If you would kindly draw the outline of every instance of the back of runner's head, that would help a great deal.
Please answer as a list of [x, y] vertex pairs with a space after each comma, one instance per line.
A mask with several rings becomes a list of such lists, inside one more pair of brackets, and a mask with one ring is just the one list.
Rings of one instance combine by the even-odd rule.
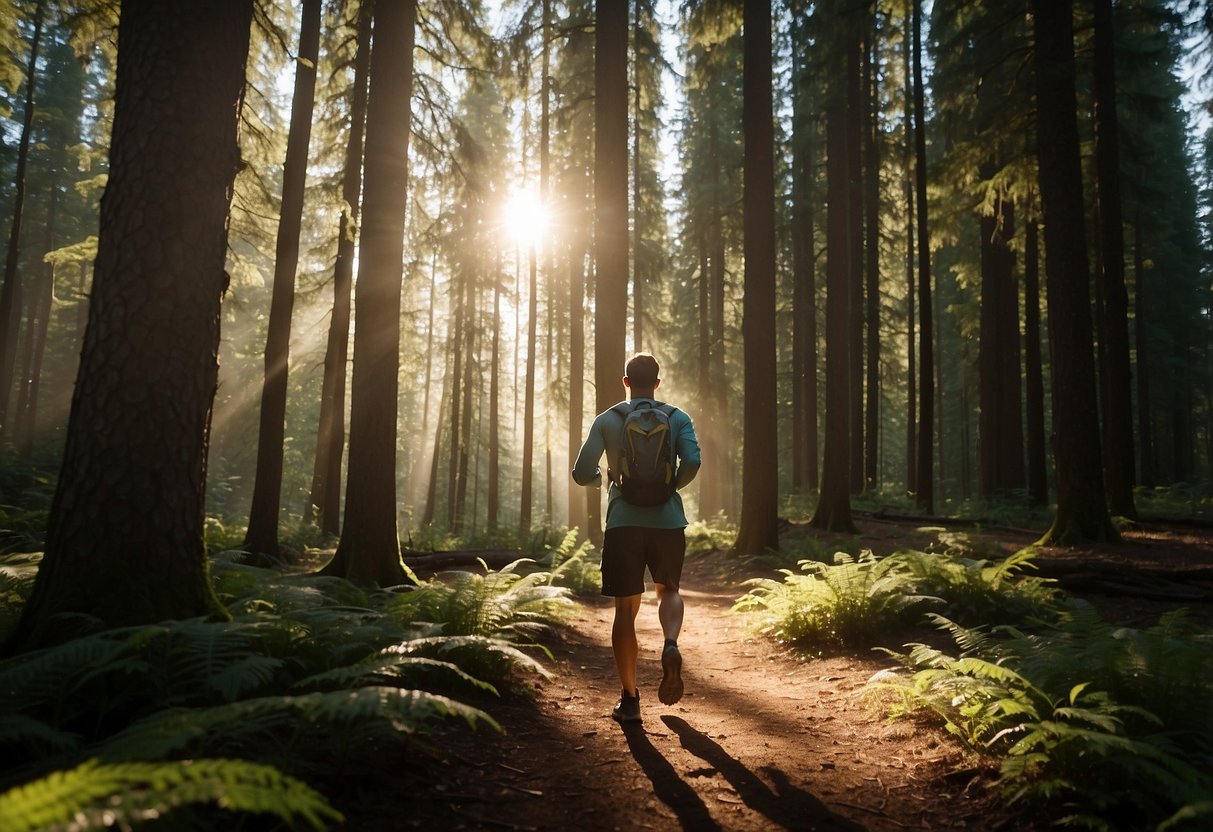
[[625, 375], [633, 391], [652, 391], [656, 386], [659, 376], [659, 365], [655, 358], [649, 353], [638, 353], [629, 360], [625, 367]]

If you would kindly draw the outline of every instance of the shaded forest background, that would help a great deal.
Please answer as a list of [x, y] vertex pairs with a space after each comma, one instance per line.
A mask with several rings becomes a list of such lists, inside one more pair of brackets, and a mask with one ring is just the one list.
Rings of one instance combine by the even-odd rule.
[[[743, 519], [746, 493], [766, 495], [750, 526], [821, 509], [831, 490], [881, 506], [957, 515], [1024, 509], [1042, 528], [1056, 499], [1052, 338], [1078, 326], [1050, 319], [1041, 210], [1034, 24], [1018, 2], [775, 2], [770, 19], [770, 218], [749, 228], [753, 154], [742, 5], [717, 2], [629, 4], [612, 88], [596, 77], [594, 4], [547, 1], [489, 7], [478, 3], [424, 3], [414, 19], [399, 354], [395, 490], [399, 537], [420, 549], [466, 541], [526, 546], [565, 527], [598, 528], [600, 496], [570, 486], [568, 465], [593, 414], [623, 393], [603, 342], [654, 352], [664, 364], [664, 390], [695, 417], [707, 465], [686, 500], [699, 518]], [[231, 201], [219, 363], [206, 466], [208, 534], [241, 538], [251, 550], [276, 554], [279, 536], [310, 524], [339, 533], [354, 330], [349, 304], [356, 270], [370, 19], [360, 3], [257, 3], [239, 126], [241, 163]], [[1103, 468], [1111, 514], [1132, 517], [1161, 492], [1202, 513], [1213, 463], [1213, 356], [1209, 315], [1213, 257], [1213, 134], [1208, 121], [1209, 7], [1187, 0], [1128, 0], [1075, 7], [1072, 51], [1082, 199], [1068, 229], [1090, 264], [1091, 357], [1098, 365]], [[86, 324], [113, 115], [117, 10], [110, 4], [4, 3], [0, 221], [10, 230], [1, 308], [0, 423], [7, 456], [3, 501], [49, 509]], [[599, 143], [623, 149], [624, 235], [603, 222]], [[770, 310], [757, 309], [751, 248], [757, 234], [770, 233]], [[778, 445], [758, 452], [749, 407], [771, 416]], [[827, 353], [838, 369], [837, 428], [828, 425]], [[1111, 32], [1112, 79], [1102, 78], [1100, 31]], [[609, 88], [620, 120], [595, 119]], [[830, 341], [829, 301], [847, 297]], [[743, 487], [742, 470], [778, 479]], [[1099, 142], [1118, 145], [1110, 175]], [[1120, 222], [1106, 226], [1114, 184]]]

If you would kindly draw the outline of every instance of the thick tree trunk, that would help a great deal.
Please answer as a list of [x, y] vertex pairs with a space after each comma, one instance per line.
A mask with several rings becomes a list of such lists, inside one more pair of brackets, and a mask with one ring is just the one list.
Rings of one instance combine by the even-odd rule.
[[[629, 248], [628, 231], [628, 187], [627, 4], [605, 0], [597, 0], [595, 36], [595, 195], [596, 212], [595, 235], [596, 289], [595, 308], [595, 370], [597, 411], [602, 412], [620, 399], [625, 360]], [[601, 530], [594, 522], [589, 530], [591, 540], [601, 540]]]
[[1099, 251], [1097, 281], [1101, 298], [1100, 401], [1103, 423], [1103, 452], [1104, 476], [1109, 510], [1114, 515], [1132, 518], [1137, 516], [1133, 493], [1135, 481], [1132, 400], [1132, 381], [1129, 356], [1128, 299], [1124, 276], [1124, 237], [1119, 182], [1119, 146], [1116, 98], [1115, 62], [1111, 0], [1094, 0], [1095, 91], [1094, 116]]
[[920, 325], [919, 334], [919, 412], [915, 496], [916, 507], [927, 515], [934, 514], [934, 495], [932, 449], [935, 421], [934, 406], [935, 402], [933, 324], [927, 195], [927, 180], [925, 134], [925, 111], [922, 72], [921, 0], [911, 0], [913, 7], [912, 21], [915, 128], [915, 168], [918, 252], [918, 289]]
[[8, 430], [8, 414], [16, 357], [22, 300], [18, 262], [24, 210], [27, 165], [35, 106], [35, 92], [37, 84], [37, 61], [42, 31], [45, 0], [40, 0], [34, 11], [34, 23], [27, 74], [22, 130], [18, 145], [17, 163], [14, 175], [14, 201], [3, 283], [0, 287], [0, 439]]
[[536, 368], [538, 300], [537, 259], [533, 243], [529, 250], [528, 262], [529, 266], [526, 371], [524, 387], [523, 444], [522, 472], [519, 529], [520, 540], [526, 540], [531, 532], [533, 505], [533, 475]]
[[273, 283], [264, 362], [265, 370], [260, 411], [257, 461], [251, 510], [244, 548], [253, 557], [267, 556], [272, 559], [278, 556], [278, 529], [282, 484], [290, 333], [293, 311], [305, 186], [315, 90], [322, 0], [304, 0], [289, 135], [283, 174], [282, 204], [277, 237]]
[[[303, 517], [309, 522], [312, 511], [317, 511], [321, 532], [331, 535], [338, 535], [340, 527], [341, 472], [345, 439], [345, 401], [356, 232], [360, 210], [362, 178], [361, 174], [371, 39], [371, 4], [367, 3], [360, 7], [348, 143], [345, 156], [342, 193], [345, 204], [339, 221], [337, 253], [333, 273], [334, 298], [324, 362], [320, 414], [310, 500]], [[427, 397], [429, 380], [427, 363]]]
[[1057, 511], [1052, 525], [1041, 541], [1048, 543], [1070, 543], [1085, 539], [1108, 540], [1118, 537], [1109, 519], [1104, 496], [1091, 322], [1089, 282], [1076, 109], [1072, 8], [1070, 0], [1034, 3], [1035, 62], [1038, 109], [1037, 134], [1042, 205], [1045, 221], [1045, 245], [1053, 405], [1054, 449], [1057, 472]]
[[848, 241], [849, 208], [848, 203], [847, 159], [848, 147], [845, 100], [837, 87], [837, 81], [832, 81], [826, 109], [827, 167], [827, 221], [826, 375], [825, 443], [819, 500], [811, 523], [815, 528], [838, 532], [855, 532], [850, 502], [849, 428], [850, 382], [849, 338], [851, 275], [850, 263], [851, 251]]
[[849, 329], [850, 383], [849, 433], [850, 467], [849, 482], [852, 493], [860, 493], [864, 488], [864, 294], [864, 210], [863, 157], [865, 114], [863, 82], [863, 26], [866, 26], [867, 12], [860, 13], [857, 7], [844, 10], [845, 19], [847, 140], [848, 188], [848, 216], [847, 243], [850, 249], [849, 259], [851, 292]]
[[378, 5], [375, 14], [366, 133], [366, 185], [364, 190], [362, 243], [355, 299], [356, 328], [351, 398], [348, 481], [342, 537], [335, 556], [323, 571], [365, 584], [388, 586], [401, 583], [405, 578], [397, 530], [396, 459], [398, 381], [403, 248], [408, 178], [408, 144], [411, 120], [415, 0]]
[[[1009, 243], [1013, 233], [1013, 205], [999, 198], [993, 215], [980, 217], [981, 255], [981, 321], [979, 339], [979, 417], [978, 442], [979, 493], [983, 499], [994, 499], [1025, 487], [1020, 387], [1021, 381], [1018, 314], [1018, 292], [1014, 272], [1015, 255]], [[983, 176], [987, 180], [993, 177], [996, 164], [984, 165]]]
[[864, 429], [864, 489], [880, 489], [878, 460], [880, 427], [880, 243], [880, 176], [878, 98], [878, 58], [875, 53], [875, 37], [870, 26], [865, 26], [867, 44], [864, 50], [865, 72], [865, 106], [864, 110], [865, 166], [866, 257], [865, 262], [866, 284], [866, 403]]
[[158, 622], [170, 618], [224, 614], [210, 587], [203, 541], [205, 474], [210, 415], [216, 386], [221, 298], [228, 281], [224, 268], [231, 187], [240, 164], [237, 136], [252, 15], [252, 0], [207, 3], [127, 0], [121, 8], [116, 91], [108, 186], [102, 202], [96, 276], [62, 464], [49, 519], [46, 549], [34, 588], [10, 647], [27, 647], [57, 639], [56, 616], [67, 612], [92, 616], [109, 626]]
[[[816, 414], [817, 381], [814, 235], [814, 215], [812, 201], [812, 165], [815, 127], [808, 100], [809, 75], [804, 67], [804, 54], [807, 49], [807, 10], [802, 0], [794, 4], [792, 25], [799, 27], [795, 41], [804, 46], [793, 48], [793, 100], [791, 245], [793, 280], [792, 487], [797, 490], [816, 489], [818, 456]], [[701, 303], [707, 302], [701, 294]]]
[[778, 471], [775, 292], [774, 129], [772, 94], [771, 0], [745, 0], [743, 22], [744, 44], [743, 103], [744, 177], [743, 215], [744, 227], [745, 288], [743, 327], [745, 374], [743, 495], [741, 515], [735, 551], [742, 555], [759, 555], [778, 546]]

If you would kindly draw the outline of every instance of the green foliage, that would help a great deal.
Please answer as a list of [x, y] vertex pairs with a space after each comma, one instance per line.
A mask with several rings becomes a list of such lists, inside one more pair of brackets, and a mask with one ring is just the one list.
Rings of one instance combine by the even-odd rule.
[[[372, 738], [396, 742], [426, 735], [438, 721], [457, 719], [470, 726], [498, 724], [483, 710], [451, 696], [491, 694], [516, 673], [548, 673], [514, 642], [526, 641], [567, 603], [567, 590], [549, 585], [549, 573], [520, 576], [512, 568], [482, 576], [457, 575], [401, 594], [365, 590], [335, 577], [284, 574], [239, 564], [236, 551], [212, 558], [214, 587], [232, 614], [232, 621], [186, 620], [100, 631], [54, 646], [0, 660], [0, 784], [26, 787], [3, 797], [25, 818], [27, 800], [40, 800], [64, 783], [81, 783], [78, 812], [91, 819], [92, 794], [110, 786], [115, 814], [135, 821], [161, 806], [218, 802], [225, 810], [271, 812], [288, 822], [301, 819], [320, 827], [339, 816], [321, 799], [276, 771], [322, 773]], [[36, 557], [12, 554], [0, 560], [1, 612], [14, 617], [26, 592]], [[202, 758], [254, 757], [253, 763]], [[196, 768], [178, 770], [186, 758], [199, 760]], [[278, 789], [279, 797], [259, 795], [259, 787]], [[443, 602], [416, 605], [426, 595]], [[422, 607], [427, 620], [415, 620]]]
[[923, 644], [912, 645], [909, 654], [891, 653], [908, 671], [879, 673], [873, 683], [898, 695], [894, 717], [923, 708], [940, 716], [948, 730], [973, 749], [1002, 757], [1001, 780], [1008, 800], [1051, 812], [1059, 823], [1097, 829], [1141, 829], [1169, 822], [1175, 829], [1196, 818], [1208, 819], [1213, 801], [1213, 720], [1207, 705], [1213, 698], [1213, 669], [1208, 660], [1213, 634], [1193, 627], [1182, 614], [1166, 615], [1155, 628], [1139, 630], [1111, 625], [1088, 608], [1065, 612], [1035, 635], [1008, 626], [967, 628], [938, 615], [935, 619], [960, 648], [956, 656]]
[[587, 540], [578, 544], [579, 530], [573, 529], [567, 532], [563, 540], [546, 556], [540, 562], [550, 569], [549, 583], [555, 586], [565, 587], [576, 596], [598, 594], [601, 590], [601, 553]]
[[104, 764], [93, 758], [68, 771], [61, 771], [0, 794], [0, 826], [11, 832], [33, 832], [56, 829], [95, 830], [130, 827], [134, 823], [155, 819], [183, 806], [202, 803], [236, 811], [271, 814], [290, 824], [300, 819], [317, 830], [344, 819], [319, 792], [271, 767], [240, 760], [214, 759], [159, 763], [130, 763]]
[[685, 530], [687, 556], [692, 557], [717, 551], [731, 550], [735, 543], [738, 528], [728, 520], [723, 511], [711, 518], [690, 523]]
[[549, 619], [557, 615], [570, 604], [567, 589], [549, 584], [549, 573], [539, 572], [523, 575], [518, 571], [523, 564], [534, 563], [529, 559], [520, 559], [496, 572], [485, 569], [486, 574], [458, 571], [443, 574], [415, 587], [408, 588], [391, 602], [390, 610], [408, 619], [440, 623], [442, 632], [449, 635], [532, 635]]
[[801, 574], [783, 568], [784, 580], [756, 579], [746, 582], [752, 589], [735, 603], [734, 611], [756, 614], [759, 630], [781, 641], [818, 646], [841, 646], [865, 643], [890, 627], [907, 621], [923, 604], [939, 601], [914, 593], [914, 576], [898, 557], [879, 559], [869, 551], [856, 558], [838, 552], [834, 566], [808, 560], [799, 562]]

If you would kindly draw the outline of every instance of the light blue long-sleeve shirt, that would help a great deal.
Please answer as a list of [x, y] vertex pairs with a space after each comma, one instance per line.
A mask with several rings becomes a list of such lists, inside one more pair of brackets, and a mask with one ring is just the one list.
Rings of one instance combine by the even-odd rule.
[[[691, 418], [679, 408], [670, 416], [670, 424], [675, 460], [675, 492], [665, 504], [658, 506], [635, 506], [623, 499], [620, 487], [612, 482], [609, 487], [606, 528], [633, 526], [668, 529], [685, 528], [688, 522], [678, 490], [689, 484], [695, 477], [701, 465], [700, 451]], [[601, 486], [603, 477], [600, 462], [605, 451], [611, 468], [615, 468], [621, 452], [624, 417], [616, 411], [609, 409], [596, 417], [581, 448], [572, 472], [572, 477], [577, 484], [590, 487]], [[653, 399], [634, 397], [631, 402], [648, 402], [655, 406], [663, 403]]]

